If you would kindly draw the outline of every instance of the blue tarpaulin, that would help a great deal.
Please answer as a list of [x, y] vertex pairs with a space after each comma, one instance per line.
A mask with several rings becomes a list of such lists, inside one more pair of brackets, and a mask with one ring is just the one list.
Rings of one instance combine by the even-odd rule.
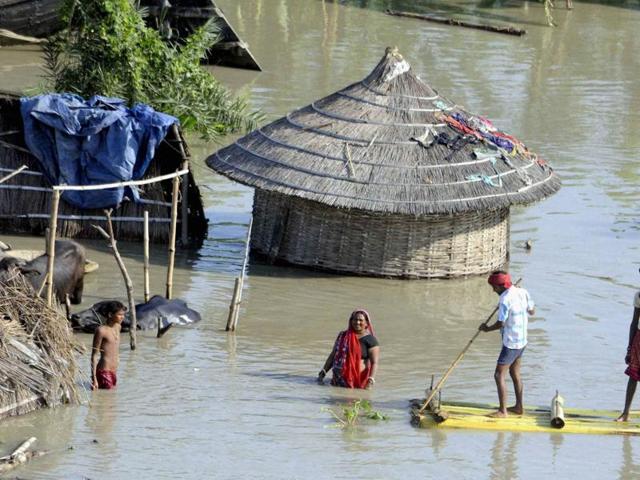
[[[92, 97], [86, 101], [75, 94], [48, 94], [34, 97], [21, 99], [21, 112], [25, 129], [25, 140], [29, 149], [39, 161], [43, 172], [52, 185], [93, 185], [142, 179], [155, 153], [156, 148], [164, 138], [171, 125], [178, 122], [177, 118], [158, 112], [145, 104], [138, 104], [131, 108], [127, 108], [124, 100], [97, 96]], [[139, 199], [137, 189], [127, 187], [90, 191], [64, 191], [62, 198], [81, 209], [116, 207], [126, 196], [134, 200]]]

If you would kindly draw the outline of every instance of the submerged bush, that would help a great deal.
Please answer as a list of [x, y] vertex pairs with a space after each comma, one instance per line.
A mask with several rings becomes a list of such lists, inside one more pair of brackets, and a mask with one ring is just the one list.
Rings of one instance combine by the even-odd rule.
[[146, 26], [139, 10], [128, 0], [65, 0], [62, 11], [66, 29], [49, 39], [44, 46], [45, 64], [49, 89], [76, 93], [87, 98], [95, 94], [124, 98], [131, 105], [137, 102], [147, 103], [156, 109], [180, 118], [183, 129], [197, 131], [207, 140], [235, 131], [254, 129], [259, 115], [248, 111], [246, 99], [234, 96], [200, 65], [200, 60], [218, 39], [218, 28], [212, 20], [197, 30], [182, 45], [165, 43], [158, 32]]

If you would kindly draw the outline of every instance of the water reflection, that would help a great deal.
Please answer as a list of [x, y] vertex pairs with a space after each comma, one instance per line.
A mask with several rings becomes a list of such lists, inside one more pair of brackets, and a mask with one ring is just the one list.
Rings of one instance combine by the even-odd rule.
[[634, 459], [633, 444], [635, 439], [631, 436], [624, 436], [622, 442], [622, 463], [619, 472], [619, 478], [622, 480], [633, 478], [638, 478], [640, 475], [640, 462]]
[[490, 465], [491, 469], [490, 478], [495, 479], [515, 479], [519, 478], [518, 461], [518, 447], [522, 434], [515, 432], [509, 433], [501, 432], [497, 432], [495, 438], [491, 452], [491, 460]]

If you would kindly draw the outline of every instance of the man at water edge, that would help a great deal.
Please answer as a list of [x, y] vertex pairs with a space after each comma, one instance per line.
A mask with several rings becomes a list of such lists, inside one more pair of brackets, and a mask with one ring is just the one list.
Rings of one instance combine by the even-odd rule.
[[624, 373], [629, 376], [626, 390], [625, 405], [622, 413], [617, 420], [619, 422], [625, 422], [629, 420], [630, 410], [631, 405], [636, 389], [638, 380], [640, 380], [640, 335], [638, 335], [640, 312], [640, 292], [636, 292], [634, 299], [634, 311], [629, 332], [629, 338], [625, 362], [628, 366]]
[[[480, 330], [486, 332], [500, 330], [502, 337], [502, 348], [498, 358], [494, 376], [496, 382], [500, 406], [498, 411], [494, 412], [491, 416], [500, 418], [507, 417], [509, 412], [519, 415], [524, 413], [523, 394], [523, 384], [520, 373], [521, 359], [527, 344], [527, 338], [528, 316], [535, 313], [534, 303], [527, 291], [512, 284], [510, 275], [504, 271], [495, 271], [488, 277], [488, 282], [499, 296], [498, 313], [498, 320], [493, 325], [481, 324]], [[515, 406], [507, 408], [507, 401], [506, 378], [507, 370], [513, 382], [516, 399]]]

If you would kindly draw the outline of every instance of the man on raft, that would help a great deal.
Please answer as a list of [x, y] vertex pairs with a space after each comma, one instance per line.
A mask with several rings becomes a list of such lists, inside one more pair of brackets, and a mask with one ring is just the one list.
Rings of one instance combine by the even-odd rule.
[[[512, 285], [510, 274], [504, 271], [496, 271], [489, 276], [488, 282], [499, 296], [498, 313], [498, 320], [492, 325], [481, 324], [480, 330], [485, 332], [500, 330], [502, 335], [502, 348], [498, 358], [494, 376], [496, 382], [499, 400], [499, 410], [490, 416], [499, 418], [507, 417], [509, 412], [519, 415], [524, 413], [523, 394], [523, 384], [520, 373], [522, 355], [527, 344], [527, 337], [528, 315], [534, 315], [534, 303], [525, 289]], [[516, 401], [515, 406], [507, 408], [506, 372], [509, 371], [514, 386]]]
[[379, 343], [375, 335], [369, 314], [364, 309], [359, 309], [352, 312], [349, 318], [348, 329], [339, 333], [333, 348], [318, 376], [318, 383], [323, 383], [325, 377], [329, 370], [333, 371], [331, 384], [335, 386], [366, 389], [371, 388], [375, 382], [375, 376], [378, 367], [379, 351]]
[[640, 335], [638, 334], [640, 313], [640, 292], [636, 292], [634, 299], [634, 311], [629, 332], [629, 338], [625, 362], [628, 366], [624, 372], [629, 376], [626, 390], [625, 405], [622, 413], [617, 420], [619, 422], [625, 422], [629, 420], [630, 409], [637, 385], [638, 380], [640, 380]]

